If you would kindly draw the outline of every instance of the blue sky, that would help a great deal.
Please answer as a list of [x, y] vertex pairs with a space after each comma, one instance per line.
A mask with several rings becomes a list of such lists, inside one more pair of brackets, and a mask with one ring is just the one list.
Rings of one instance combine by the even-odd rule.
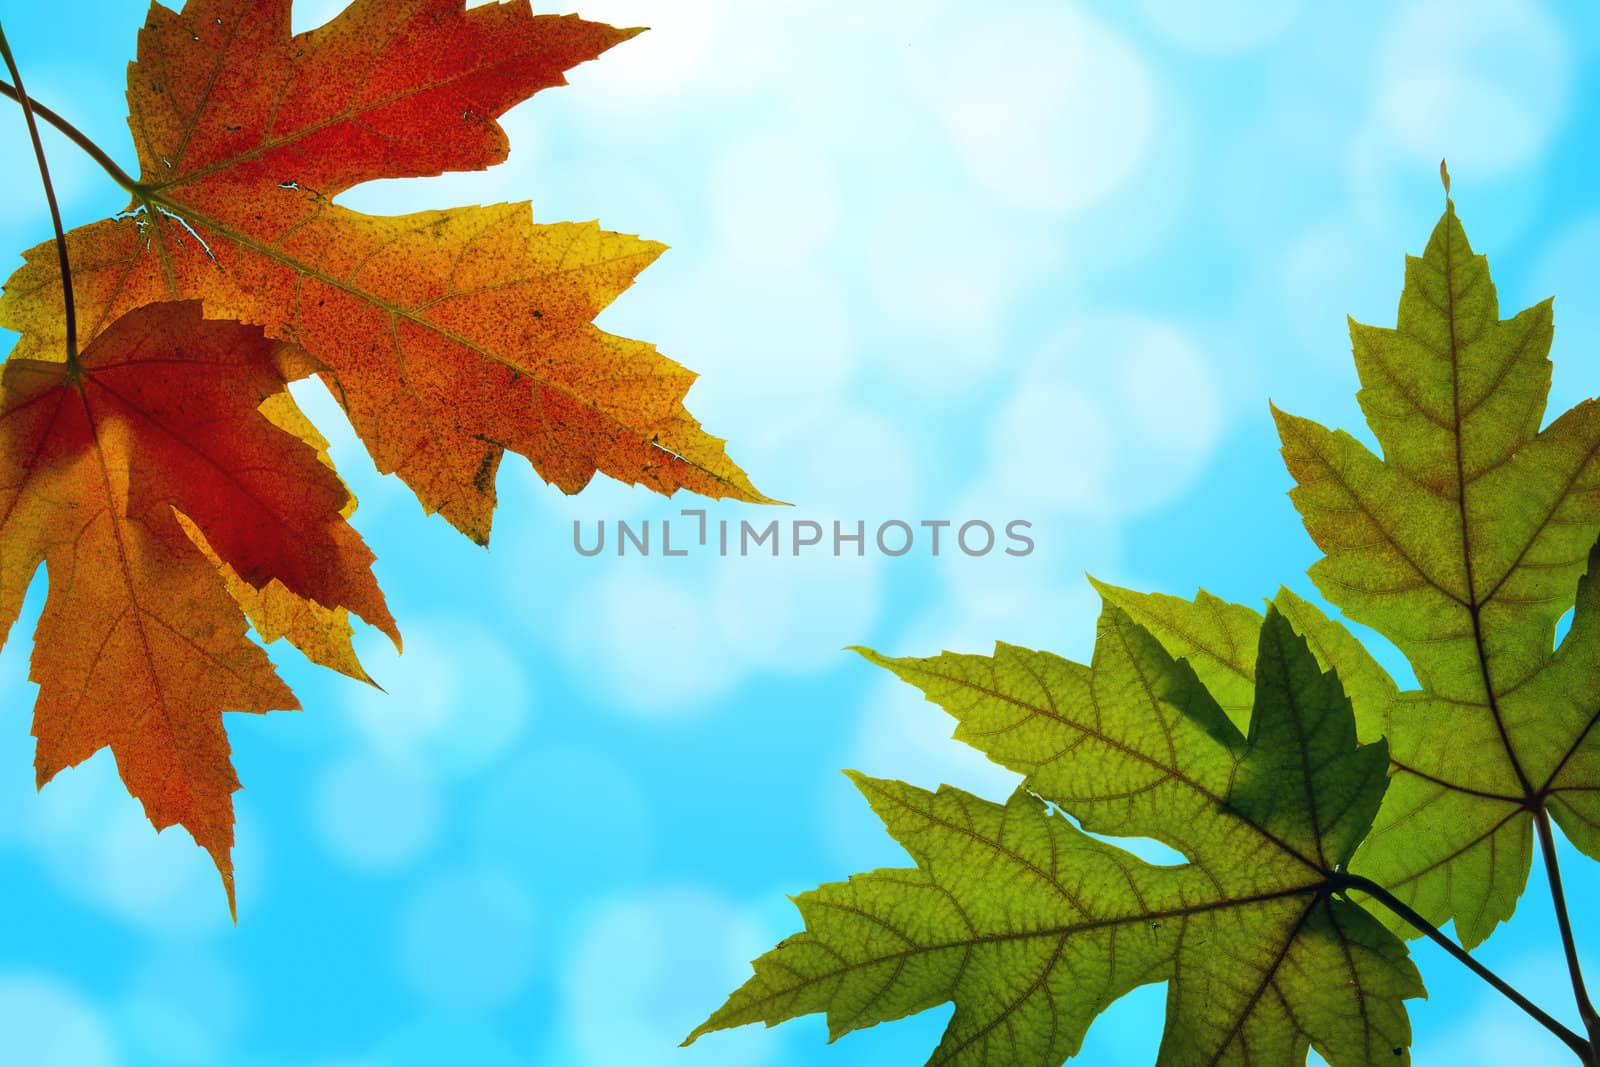
[[[373, 466], [320, 385], [295, 390], [332, 442], [408, 648], [399, 660], [376, 633], [359, 643], [384, 696], [271, 649], [307, 711], [229, 720], [239, 774], [239, 925], [232, 927], [210, 864], [181, 831], [153, 832], [104, 753], [34, 793], [26, 659], [44, 577], [0, 658], [0, 1017], [9, 1059], [29, 1064], [404, 1067], [421, 1064], [774, 1067], [918, 1062], [934, 1045], [949, 1008], [826, 1043], [820, 1019], [711, 1036], [687, 1051], [674, 1044], [747, 975], [747, 960], [798, 926], [785, 895], [903, 858], [838, 771], [844, 767], [1003, 798], [1015, 779], [949, 739], [950, 719], [842, 647], [867, 643], [889, 652], [986, 651], [996, 638], [1085, 657], [1097, 608], [1084, 572], [1129, 586], [1255, 602], [1284, 583], [1307, 595], [1314, 551], [1289, 503], [1266, 401], [1361, 433], [1344, 317], [1392, 323], [1405, 252], [1419, 252], [1443, 204], [1436, 163], [1448, 155], [1467, 232], [1490, 257], [1505, 310], [1556, 294], [1554, 411], [1595, 392], [1600, 326], [1600, 201], [1593, 133], [1600, 118], [1600, 8], [1535, 2], [1061, 2], [593, 0], [581, 15], [653, 28], [506, 116], [512, 158], [490, 172], [370, 184], [340, 198], [375, 213], [530, 199], [536, 220], [593, 219], [673, 246], [600, 320], [702, 372], [689, 405], [769, 494], [798, 504], [786, 520], [1030, 519], [1039, 548], [1029, 557], [582, 559], [571, 550], [571, 521], [664, 519], [692, 506], [601, 481], [569, 500], [508, 457], [491, 549], [474, 548]], [[0, 14], [31, 89], [131, 166], [121, 83], [145, 9], [131, 0], [1, 1]], [[1562, 1048], [1429, 947], [1416, 948], [1432, 999], [1412, 1006], [1420, 1065], [1565, 1063]], [[1565, 1019], [1574, 1014], [1540, 872], [1520, 910], [1482, 956]], [[11, 117], [0, 199], [0, 249], [12, 256], [49, 235], [19, 116]], [[1111, 1009], [1091, 1032], [1081, 1063], [1151, 1063], [1163, 991], [1148, 987]], [[69, 225], [122, 209], [119, 191], [65, 141], [45, 135]], [[1600, 900], [1600, 875], [1564, 849], [1573, 900]], [[317, 26], [342, 5], [297, 3], [296, 28]], [[710, 504], [712, 518], [768, 520], [760, 508]], [[1578, 915], [1579, 940], [1600, 946], [1600, 919]]]

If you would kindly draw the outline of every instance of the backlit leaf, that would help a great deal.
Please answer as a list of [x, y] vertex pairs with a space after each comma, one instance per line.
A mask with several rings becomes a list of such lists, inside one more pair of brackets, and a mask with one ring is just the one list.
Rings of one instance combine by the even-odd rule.
[[[1321, 672], [1305, 643], [1275, 611], [1257, 631], [1252, 707], [1246, 737], [1186, 666], [1108, 599], [1090, 666], [1003, 644], [992, 657], [948, 654], [929, 659], [870, 658], [919, 688], [958, 720], [956, 736], [1027, 778], [1002, 806], [946, 786], [934, 794], [905, 784], [854, 776], [857, 783], [917, 867], [861, 874], [796, 898], [807, 928], [755, 962], [755, 975], [689, 1038], [728, 1027], [825, 1012], [833, 1036], [954, 1001], [956, 1011], [930, 1064], [1054, 1066], [1077, 1051], [1093, 1018], [1119, 997], [1144, 983], [1169, 982], [1160, 1064], [1302, 1063], [1310, 1046], [1336, 1066], [1408, 1061], [1410, 1031], [1402, 1001], [1423, 992], [1401, 942], [1337, 891], [1337, 874], [1366, 831], [1385, 791], [1387, 752], [1382, 743], [1358, 747], [1350, 705], [1334, 674]], [[1188, 862], [1164, 868], [1084, 833], [1155, 838], [1182, 852]]]
[[[706, 496], [766, 500], [681, 405], [694, 375], [647, 344], [606, 334], [591, 322], [664, 250], [662, 245], [583, 223], [534, 224], [528, 203], [446, 208], [395, 217], [372, 217], [332, 203], [337, 194], [365, 181], [482, 169], [505, 159], [509, 146], [497, 116], [543, 88], [564, 84], [563, 72], [637, 34], [567, 16], [531, 15], [526, 0], [464, 8], [461, 0], [362, 0], [314, 31], [290, 35], [290, 0], [190, 0], [180, 14], [153, 4], [129, 73], [130, 123], [142, 170], [131, 213], [73, 230], [67, 237], [85, 342], [126, 311], [159, 300], [202, 298], [209, 316], [253, 323], [311, 353], [381, 471], [398, 473], [423, 502], [480, 543], [489, 539], [498, 463], [506, 449], [527, 456], [544, 478], [572, 494], [599, 472], [669, 493], [681, 487]], [[31, 250], [0, 298], [0, 324], [22, 333], [16, 355], [52, 360], [64, 349], [55, 249], [45, 243]]]
[[[1486, 260], [1473, 252], [1451, 203], [1419, 258], [1409, 257], [1396, 329], [1351, 324], [1361, 407], [1384, 454], [1377, 456], [1348, 434], [1277, 411], [1285, 461], [1298, 484], [1290, 495], [1324, 556], [1309, 571], [1321, 592], [1350, 618], [1384, 634], [1408, 657], [1422, 690], [1402, 694], [1374, 730], [1388, 736], [1395, 767], [1387, 802], [1352, 867], [1383, 884], [1436, 925], [1453, 919], [1464, 944], [1474, 946], [1511, 914], [1528, 877], [1536, 812], [1548, 806], [1578, 847], [1600, 858], [1595, 808], [1600, 680], [1595, 671], [1596, 607], [1584, 577], [1600, 530], [1600, 403], [1585, 401], [1541, 429], [1550, 382], [1551, 301], [1502, 320]], [[1559, 651], [1554, 646], [1555, 624], [1577, 598], [1577, 621]]]
[[109, 745], [126, 784], [158, 829], [181, 823], [214, 858], [232, 902], [233, 791], [238, 788], [220, 713], [295, 708], [297, 704], [248, 630], [218, 563], [235, 579], [257, 589], [277, 585], [304, 601], [354, 613], [399, 638], [370, 570], [373, 555], [345, 519], [350, 495], [313, 448], [263, 415], [259, 407], [282, 390], [275, 343], [257, 328], [202, 319], [198, 302], [150, 305], [118, 319], [86, 348], [79, 364], [11, 358], [0, 376], [0, 640], [16, 619], [30, 578], [42, 563], [49, 572], [49, 593], [36, 631], [31, 676], [40, 686], [33, 728], [39, 784]]
[[353, 649], [353, 615], [399, 637], [370, 573], [371, 555], [345, 522], [355, 508], [317, 432], [283, 388], [285, 382], [317, 373], [333, 392], [382, 472], [399, 474], [421, 501], [480, 544], [489, 541], [498, 465], [507, 449], [525, 455], [545, 479], [574, 494], [600, 472], [661, 491], [767, 501], [682, 405], [695, 375], [646, 344], [605, 333], [593, 321], [664, 248], [587, 222], [534, 223], [528, 203], [449, 207], [392, 217], [366, 216], [333, 200], [366, 181], [486, 169], [509, 154], [500, 115], [636, 33], [564, 15], [533, 15], [527, 0], [466, 6], [461, 0], [358, 0], [320, 28], [292, 35], [289, 0], [189, 0], [180, 12], [152, 3], [128, 75], [127, 103], [140, 178], [107, 168], [133, 196], [128, 211], [66, 234], [82, 358], [69, 350], [57, 248], [34, 247], [0, 293], [0, 324], [21, 334], [4, 368], [0, 453], [0, 640], [16, 617], [26, 585], [43, 562], [51, 586], [33, 661], [40, 782], [107, 745], [157, 828], [181, 822], [213, 856], [231, 892], [232, 773], [220, 713], [296, 706], [258, 647], [245, 639], [246, 619], [265, 643], [286, 638], [314, 662], [370, 682]]

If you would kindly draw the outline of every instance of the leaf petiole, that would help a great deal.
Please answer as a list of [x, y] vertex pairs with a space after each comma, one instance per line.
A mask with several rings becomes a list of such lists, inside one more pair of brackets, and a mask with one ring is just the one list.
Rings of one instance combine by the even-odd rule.
[[34, 108], [24, 89], [21, 75], [2, 28], [0, 26], [0, 54], [16, 86], [5, 85], [9, 93], [20, 105], [28, 128], [52, 219], [62, 281], [66, 345], [66, 361], [70, 368], [76, 369], [78, 355], [75, 305], [68, 253], [62, 221], [45, 154], [34, 116]]
[[1373, 898], [1429, 938], [1561, 1040], [1578, 1055], [1581, 1062], [1592, 1067], [1598, 1062], [1589, 1042], [1551, 1016], [1457, 944], [1431, 923], [1381, 885], [1360, 875], [1340, 873], [1333, 882], [1335, 890], [1355, 890]]
[[1580, 1017], [1589, 1035], [1589, 1063], [1600, 1062], [1600, 1020], [1587, 992], [1580, 966], [1556, 854], [1548, 810], [1541, 805], [1535, 814], [1535, 822], [1573, 990]]
[[[143, 199], [143, 187], [88, 136], [54, 110], [29, 96], [24, 105], [35, 115], [49, 123], [86, 153], [119, 185], [139, 199]], [[15, 85], [0, 80], [0, 94], [24, 104], [24, 96]]]

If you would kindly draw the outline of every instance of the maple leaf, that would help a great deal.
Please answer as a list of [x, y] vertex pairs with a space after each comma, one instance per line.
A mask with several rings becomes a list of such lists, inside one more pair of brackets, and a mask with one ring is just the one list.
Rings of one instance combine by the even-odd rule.
[[[1350, 435], [1274, 409], [1287, 465], [1298, 483], [1290, 495], [1324, 556], [1308, 572], [1324, 596], [1348, 617], [1381, 632], [1407, 656], [1421, 688], [1391, 700], [1365, 731], [1387, 735], [1395, 764], [1389, 795], [1353, 865], [1438, 925], [1453, 918], [1462, 943], [1471, 948], [1512, 914], [1529, 872], [1533, 836], [1550, 851], [1549, 814], [1584, 853], [1600, 859], [1600, 671], [1600, 626], [1591, 581], [1580, 586], [1600, 530], [1600, 404], [1587, 399], [1541, 429], [1551, 378], [1552, 308], [1548, 300], [1503, 321], [1486, 260], [1473, 252], [1450, 200], [1421, 257], [1408, 257], [1396, 329], [1350, 323], [1362, 409], [1383, 453], [1380, 459]], [[1577, 618], [1559, 650], [1553, 646], [1558, 618], [1577, 602]]]
[[[1192, 601], [1164, 594], [1134, 591], [1090, 578], [1091, 583], [1106, 601], [1116, 605], [1160, 641], [1169, 654], [1186, 661], [1236, 724], [1247, 724], [1254, 696], [1256, 663], [1251, 654], [1263, 623], [1263, 615], [1246, 606], [1225, 601], [1201, 589]], [[1272, 605], [1304, 638], [1321, 668], [1336, 672], [1352, 704], [1359, 740], [1365, 743], [1383, 739], [1389, 707], [1399, 694], [1398, 685], [1351, 632], [1316, 606], [1285, 587], [1273, 598]]]
[[[332, 203], [334, 195], [364, 181], [485, 168], [506, 158], [508, 143], [496, 117], [539, 90], [564, 83], [563, 71], [639, 33], [563, 16], [532, 16], [526, 0], [465, 9], [461, 0], [363, 0], [318, 29], [291, 36], [289, 0], [190, 0], [180, 14], [152, 4], [129, 75], [130, 126], [142, 166], [131, 213], [70, 231], [68, 249], [85, 341], [130, 309], [158, 300], [203, 298], [208, 315], [256, 324], [310, 352], [381, 471], [400, 475], [424, 505], [482, 544], [489, 538], [498, 463], [507, 448], [528, 457], [542, 477], [573, 494], [598, 472], [670, 493], [681, 487], [706, 496], [767, 501], [681, 405], [694, 375], [647, 344], [606, 334], [591, 322], [664, 247], [587, 223], [533, 224], [528, 203], [453, 208], [393, 217], [370, 217]], [[60, 278], [51, 245], [32, 249], [0, 297], [0, 324], [21, 332], [17, 355], [44, 359], [63, 349]]]
[[[1254, 631], [1255, 668], [1247, 737], [1182, 661], [1107, 600], [1090, 666], [1000, 643], [992, 657], [950, 654], [928, 659], [869, 657], [918, 687], [959, 721], [955, 736], [1027, 778], [1005, 805], [994, 804], [948, 786], [933, 794], [903, 783], [853, 776], [890, 832], [916, 860], [917, 868], [861, 874], [795, 898], [807, 928], [755, 962], [755, 975], [693, 1034], [825, 1011], [832, 1036], [955, 1001], [955, 1013], [930, 1063], [1046, 1067], [1076, 1053], [1093, 1018], [1118, 997], [1145, 983], [1169, 982], [1160, 1064], [1296, 1063], [1313, 1047], [1334, 1066], [1407, 1061], [1410, 1031], [1403, 1000], [1424, 993], [1401, 941], [1339, 892], [1340, 870], [1367, 830], [1385, 792], [1388, 755], [1383, 742], [1358, 747], [1350, 704], [1335, 673], [1320, 671], [1305, 642], [1275, 610]], [[1183, 853], [1188, 863], [1157, 867], [1084, 832], [1158, 839]]]
[[261, 712], [299, 707], [248, 630], [228, 582], [282, 589], [305, 602], [355, 613], [399, 640], [371, 571], [372, 553], [346, 520], [350, 494], [312, 446], [259, 410], [283, 407], [282, 348], [254, 326], [202, 319], [199, 302], [150, 304], [123, 316], [100, 332], [75, 363], [11, 357], [0, 372], [0, 643], [18, 616], [27, 586], [42, 562], [49, 574], [48, 596], [37, 628], [30, 677], [40, 685], [33, 730], [39, 785], [109, 745], [125, 783], [157, 829], [181, 823], [213, 857], [234, 907], [232, 792], [240, 786], [231, 765], [221, 711]]
[[[266, 644], [285, 637], [311, 661], [376, 686], [361, 664], [353, 646], [353, 630], [346, 607], [330, 607], [298, 596], [275, 578], [259, 589], [242, 578], [210, 548], [201, 531], [185, 516], [178, 517], [193, 542], [218, 567], [231, 594]], [[271, 422], [314, 448], [320, 462], [330, 470], [335, 470], [327, 441], [294, 402], [287, 390], [268, 397], [257, 410]], [[340, 515], [350, 519], [358, 504], [351, 494]]]

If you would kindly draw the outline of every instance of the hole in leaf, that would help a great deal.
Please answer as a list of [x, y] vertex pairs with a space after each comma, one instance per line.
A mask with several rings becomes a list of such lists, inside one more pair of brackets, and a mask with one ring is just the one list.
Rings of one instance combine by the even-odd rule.
[[1556, 622], [1554, 641], [1558, 647], [1565, 638], [1571, 627], [1575, 612], [1575, 608], [1569, 608]]
[[1406, 656], [1387, 638], [1375, 630], [1338, 613], [1336, 617], [1354, 634], [1373, 657], [1389, 674], [1402, 691], [1421, 688]]
[[175, 222], [191, 237], [200, 245], [206, 256], [216, 263], [216, 258], [207, 242], [203, 238], [184, 217], [166, 209], [158, 206], [161, 215]]
[[1045, 803], [1051, 814], [1065, 819], [1077, 828], [1095, 839], [1123, 849], [1150, 864], [1160, 866], [1178, 866], [1190, 862], [1181, 852], [1162, 842], [1151, 838], [1114, 836], [1096, 833], [1085, 829], [1079, 821], [1055, 803], [1037, 794], [1032, 794]]

